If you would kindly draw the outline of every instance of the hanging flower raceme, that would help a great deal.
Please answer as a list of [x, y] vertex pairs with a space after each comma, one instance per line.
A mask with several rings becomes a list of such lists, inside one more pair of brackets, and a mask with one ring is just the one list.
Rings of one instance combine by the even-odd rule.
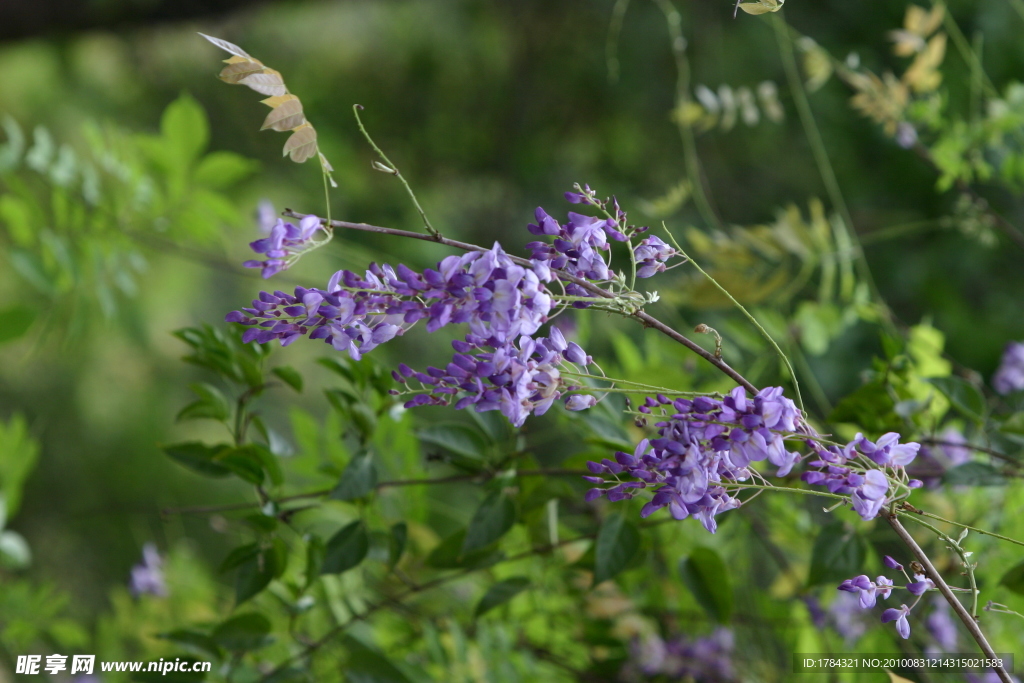
[[278, 338], [284, 346], [303, 336], [321, 339], [358, 360], [362, 354], [402, 333], [421, 319], [426, 319], [427, 331], [432, 332], [452, 323], [467, 323], [474, 335], [504, 343], [521, 335], [532, 335], [546, 321], [553, 302], [542, 281], [549, 273], [516, 265], [497, 244], [490, 250], [446, 257], [436, 267], [418, 273], [401, 264], [396, 268], [372, 264], [362, 277], [348, 270], [336, 272], [325, 289], [296, 288], [293, 296], [280, 291], [261, 293], [251, 306], [228, 314], [226, 321], [254, 326], [243, 335], [243, 341], [265, 343]]
[[516, 343], [469, 334], [464, 341], [452, 341], [457, 352], [445, 369], [429, 367], [426, 372], [417, 372], [403, 363], [393, 375], [395, 380], [407, 386], [411, 380], [418, 381], [426, 391], [405, 402], [407, 408], [423, 405], [452, 405], [459, 410], [473, 407], [478, 413], [498, 409], [516, 427], [521, 426], [529, 415], [542, 415], [558, 400], [563, 398], [569, 410], [582, 410], [596, 405], [596, 398], [588, 394], [566, 394], [582, 388], [563, 378], [562, 369], [589, 365], [593, 361], [576, 343], [567, 343], [557, 328], [552, 328], [549, 338], [534, 338], [523, 335]]
[[713, 534], [717, 526], [713, 516], [742, 504], [734, 495], [744, 482], [757, 475], [750, 464], [766, 461], [776, 468], [775, 476], [785, 477], [802, 457], [786, 448], [787, 439], [806, 442], [816, 457], [807, 464], [816, 468], [801, 475], [808, 484], [827, 486], [832, 493], [848, 496], [851, 506], [865, 519], [873, 519], [890, 500], [891, 481], [885, 470], [889, 469], [906, 490], [922, 485], [920, 481], [907, 479], [905, 469], [921, 448], [917, 443], [900, 444], [897, 433], [888, 433], [873, 443], [860, 434], [844, 447], [823, 445], [814, 438], [794, 403], [782, 395], [782, 387], [765, 388], [749, 399], [744, 388], [738, 387], [721, 399], [704, 396], [691, 399], [648, 398], [637, 410], [648, 415], [657, 410], [666, 420], [656, 423], [659, 437], [640, 441], [633, 454], [616, 452], [616, 459], [587, 463], [593, 475], [586, 480], [607, 486], [592, 488], [586, 496], [589, 501], [605, 495], [613, 501], [631, 498], [641, 489], [654, 488], [653, 498], [641, 510], [643, 518], [665, 506], [677, 520], [693, 515]]
[[[741, 503], [721, 484], [746, 481], [753, 476], [750, 463], [767, 460], [777, 467], [779, 476], [787, 475], [799, 456], [786, 450], [782, 435], [794, 432], [799, 413], [793, 402], [782, 396], [782, 389], [777, 387], [762, 390], [751, 400], [741, 386], [720, 400], [703, 396], [693, 399], [648, 398], [638, 410], [647, 414], [657, 407], [669, 419], [657, 423], [658, 438], [641, 440], [633, 454], [617, 452], [615, 461], [590, 462], [588, 467], [594, 475], [626, 475], [637, 480], [618, 483], [608, 488], [594, 488], [587, 494], [589, 500], [605, 495], [612, 501], [633, 497], [638, 489], [655, 488], [654, 498], [640, 512], [644, 518], [666, 505], [674, 518], [682, 520], [691, 515], [700, 520], [707, 530], [713, 533], [718, 526], [714, 518], [720, 512], [738, 507]], [[604, 478], [596, 476], [586, 478], [593, 483], [608, 483]]]
[[808, 461], [808, 465], [817, 469], [805, 472], [801, 477], [808, 484], [826, 486], [831, 493], [849, 496], [853, 509], [865, 520], [873, 519], [890, 500], [891, 481], [883, 469], [867, 467], [866, 459], [883, 468], [889, 468], [900, 476], [908, 489], [920, 487], [922, 482], [915, 479], [907, 479], [905, 467], [913, 462], [921, 446], [917, 443], [899, 444], [900, 434], [889, 432], [873, 442], [858, 433], [853, 441], [841, 448], [837, 446], [825, 446], [809, 439], [807, 443], [818, 458]]

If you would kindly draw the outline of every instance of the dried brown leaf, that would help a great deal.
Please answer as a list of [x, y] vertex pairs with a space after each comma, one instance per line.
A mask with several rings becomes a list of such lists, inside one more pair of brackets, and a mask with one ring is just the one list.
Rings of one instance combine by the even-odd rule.
[[223, 81], [230, 84], [237, 84], [246, 78], [254, 74], [262, 72], [265, 67], [257, 60], [238, 59], [240, 60], [230, 64], [222, 69], [218, 76]]
[[297, 163], [301, 163], [309, 159], [317, 153], [317, 134], [312, 125], [307, 122], [298, 127], [285, 143], [283, 150], [283, 155], [289, 155], [292, 160]]
[[216, 46], [236, 56], [251, 59], [250, 55], [236, 45], [221, 39], [217, 38], [201, 33], [198, 34]]
[[271, 129], [282, 132], [295, 129], [305, 122], [302, 104], [300, 100], [293, 95], [286, 95], [284, 102], [274, 108], [267, 116], [260, 130]]
[[288, 93], [281, 75], [278, 71], [269, 68], [265, 68], [259, 73], [255, 73], [239, 81], [238, 83], [246, 86], [262, 94], [270, 96], [281, 96]]

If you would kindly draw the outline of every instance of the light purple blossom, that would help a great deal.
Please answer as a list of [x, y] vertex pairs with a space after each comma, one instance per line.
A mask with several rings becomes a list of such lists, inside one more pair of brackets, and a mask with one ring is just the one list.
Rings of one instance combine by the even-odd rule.
[[634, 640], [630, 648], [630, 659], [623, 671], [623, 679], [632, 680], [638, 672], [645, 677], [664, 676], [669, 680], [679, 681], [684, 680], [696, 683], [728, 683], [737, 679], [733, 666], [735, 642], [731, 629], [719, 628], [707, 636], [697, 637], [678, 636], [665, 640], [654, 634]]
[[[613, 501], [632, 497], [635, 489], [656, 488], [653, 498], [640, 512], [644, 518], [665, 506], [678, 521], [694, 515], [712, 534], [717, 529], [715, 514], [740, 506], [739, 500], [728, 494], [722, 483], [744, 481], [752, 476], [748, 467], [752, 462], [767, 461], [777, 467], [780, 477], [788, 473], [797, 460], [797, 455], [786, 450], [782, 434], [795, 429], [798, 411], [792, 401], [783, 397], [781, 387], [766, 388], [750, 399], [741, 386], [720, 400], [702, 396], [695, 399], [648, 398], [639, 410], [650, 415], [655, 408], [667, 419], [657, 423], [658, 438], [641, 440], [633, 454], [616, 452], [616, 462], [587, 463], [594, 475], [625, 473], [637, 480], [591, 490], [590, 497], [606, 496]], [[593, 483], [604, 483], [601, 477], [588, 477]]]
[[132, 594], [136, 598], [143, 594], [149, 594], [165, 598], [167, 594], [167, 588], [162, 568], [163, 561], [155, 545], [147, 542], [143, 547], [143, 562], [132, 567], [129, 582], [129, 589]]
[[316, 232], [324, 230], [320, 217], [309, 215], [301, 219], [298, 226], [279, 218], [268, 235], [249, 244], [256, 253], [266, 255], [265, 260], [250, 260], [243, 263], [246, 268], [262, 268], [262, 276], [266, 279], [289, 267], [297, 256], [312, 246]]
[[876, 606], [876, 596], [886, 600], [890, 595], [893, 582], [886, 577], [879, 575], [874, 583], [865, 575], [861, 575], [845, 581], [837, 588], [842, 591], [858, 594], [861, 607], [866, 609]]
[[992, 379], [992, 386], [999, 393], [1004, 395], [1017, 391], [1024, 390], [1024, 343], [1018, 342], [1010, 342], [1005, 347], [1000, 365]]
[[944, 599], [936, 597], [933, 603], [933, 610], [925, 620], [925, 627], [934, 640], [939, 652], [950, 653], [956, 652], [958, 636], [957, 626], [952, 617], [949, 605]]
[[936, 587], [933, 581], [921, 574], [914, 574], [914, 582], [909, 583], [906, 585], [906, 589], [915, 596], [919, 596], [930, 590], [934, 590]]
[[[429, 389], [427, 393], [419, 394], [405, 403], [407, 408], [423, 405], [450, 405], [454, 400], [454, 407], [461, 410], [472, 406], [478, 413], [497, 409], [517, 427], [521, 426], [529, 415], [542, 415], [567, 392], [576, 391], [579, 387], [563, 379], [561, 371], [568, 345], [558, 330], [552, 330], [552, 337], [536, 339], [523, 335], [516, 344], [509, 342], [500, 345], [494, 338], [486, 339], [469, 334], [464, 341], [457, 340], [452, 343], [457, 352], [445, 369], [429, 367], [426, 372], [417, 372], [402, 364], [393, 376], [399, 383], [406, 384], [413, 378]], [[574, 393], [565, 400], [569, 410], [584, 410], [596, 404], [596, 397]]]
[[844, 640], [848, 646], [854, 645], [866, 631], [868, 624], [861, 607], [859, 595], [847, 592], [843, 592], [836, 596], [827, 611], [828, 622], [832, 627]]
[[882, 613], [881, 620], [884, 623], [896, 622], [895, 626], [898, 634], [904, 639], [908, 639], [910, 634], [910, 626], [907, 617], [911, 609], [904, 604], [897, 608], [889, 608]]
[[669, 259], [678, 254], [677, 250], [667, 244], [656, 236], [652, 235], [643, 239], [634, 250], [634, 257], [637, 267], [636, 276], [640, 278], [648, 278], [667, 269], [666, 263]]

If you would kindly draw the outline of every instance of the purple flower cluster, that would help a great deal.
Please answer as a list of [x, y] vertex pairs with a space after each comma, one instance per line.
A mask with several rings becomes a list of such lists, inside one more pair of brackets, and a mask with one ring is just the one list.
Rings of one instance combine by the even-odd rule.
[[1024, 343], [1016, 342], [1009, 342], [1005, 348], [1000, 365], [992, 379], [993, 388], [999, 393], [1004, 395], [1017, 391], [1024, 390]]
[[436, 267], [418, 273], [401, 264], [396, 268], [372, 264], [363, 277], [346, 270], [335, 273], [325, 290], [297, 287], [294, 294], [261, 292], [251, 306], [228, 314], [226, 321], [254, 326], [243, 335], [243, 341], [265, 343], [278, 338], [286, 346], [302, 336], [322, 340], [358, 360], [362, 354], [402, 333], [418, 321], [427, 318], [427, 331], [432, 332], [451, 323], [468, 323], [472, 334], [504, 344], [521, 335], [532, 335], [545, 322], [552, 307], [552, 299], [541, 281], [548, 273], [520, 266], [513, 262], [496, 243], [491, 250], [446, 257]]
[[262, 268], [262, 277], [266, 279], [288, 268], [297, 256], [314, 244], [313, 239], [317, 232], [324, 230], [321, 219], [313, 214], [303, 217], [298, 226], [279, 218], [267, 236], [250, 243], [250, 247], [257, 253], [266, 255], [265, 260], [250, 260], [243, 263], [246, 268]]
[[[714, 533], [717, 527], [714, 517], [720, 512], [738, 507], [741, 501], [729, 495], [721, 483], [744, 481], [753, 476], [747, 466], [754, 462], [767, 460], [777, 467], [779, 476], [787, 475], [799, 456], [786, 450], [783, 435], [793, 433], [800, 414], [793, 402], [783, 396], [781, 387], [766, 388], [750, 400], [741, 386], [720, 400], [703, 396], [693, 399], [648, 398], [639, 410], [647, 414], [657, 407], [669, 419], [657, 423], [658, 438], [641, 440], [632, 455], [618, 451], [615, 461], [589, 462], [588, 467], [594, 475], [627, 475], [638, 480], [619, 483], [609, 488], [593, 488], [587, 494], [588, 501], [604, 495], [613, 501], [632, 497], [636, 489], [657, 487], [652, 500], [640, 511], [643, 518], [667, 505], [674, 518], [680, 520], [692, 515], [701, 521], [709, 532]], [[603, 477], [592, 476], [585, 479], [594, 483], [607, 483]]]
[[[453, 400], [455, 409], [465, 409], [471, 406], [478, 412], [498, 410], [516, 427], [521, 426], [530, 414], [542, 415], [564, 395], [580, 388], [564, 381], [560, 369], [566, 362], [581, 366], [589, 365], [593, 360], [574, 342], [567, 342], [557, 328], [552, 328], [548, 338], [519, 337], [518, 344], [468, 334], [464, 341], [452, 341], [457, 352], [445, 369], [429, 367], [425, 373], [415, 371], [403, 363], [393, 375], [396, 381], [405, 385], [413, 378], [430, 389], [405, 403], [406, 408], [424, 405], [450, 405]], [[573, 393], [565, 397], [566, 407], [571, 410], [584, 410], [596, 404], [596, 398], [588, 394]]]
[[643, 239], [634, 250], [634, 257], [637, 267], [636, 275], [640, 278], [648, 278], [666, 270], [666, 262], [678, 254], [677, 250], [667, 244], [659, 238], [653, 235]]
[[603, 254], [609, 250], [608, 236], [617, 241], [626, 241], [626, 236], [619, 231], [619, 223], [611, 218], [597, 218], [569, 211], [567, 224], [560, 224], [539, 206], [534, 213], [537, 223], [526, 226], [532, 235], [554, 237], [552, 243], [537, 241], [526, 244], [533, 260], [546, 263], [553, 269], [578, 277], [597, 282], [607, 281], [612, 275]]
[[[934, 582], [922, 574], [915, 573], [912, 581], [901, 564], [889, 556], [885, 556], [884, 563], [888, 568], [902, 571], [907, 580], [903, 588], [919, 599], [910, 606], [902, 603], [899, 608], [888, 608], [881, 614], [882, 623], [894, 622], [898, 634], [905, 639], [909, 638], [910, 632], [908, 616], [911, 611], [920, 601], [920, 597], [927, 592], [937, 589]], [[838, 590], [858, 595], [860, 606], [866, 610], [875, 606], [877, 596], [887, 600], [894, 586], [894, 582], [884, 576], [878, 576], [873, 583], [865, 574], [844, 581], [838, 586]]]
[[[890, 480], [881, 469], [869, 469], [864, 472], [858, 471], [849, 466], [850, 462], [863, 456], [881, 467], [903, 468], [914, 460], [920, 448], [918, 443], [899, 444], [900, 434], [889, 432], [873, 442], [858, 433], [854, 439], [844, 447], [831, 446], [825, 447], [813, 441], [807, 442], [818, 457], [807, 464], [820, 469], [804, 472], [801, 478], [809, 484], [826, 486], [830, 492], [842, 495], [849, 495], [854, 509], [865, 520], [873, 519], [889, 500]], [[921, 485], [921, 481], [911, 480], [907, 484], [911, 489]]]
[[724, 683], [737, 680], [732, 663], [734, 659], [734, 637], [731, 629], [719, 628], [708, 636], [693, 638], [681, 636], [665, 640], [657, 635], [648, 635], [634, 641], [630, 649], [630, 661], [625, 669], [623, 678], [629, 680], [661, 675], [675, 681], [684, 680], [699, 683]]

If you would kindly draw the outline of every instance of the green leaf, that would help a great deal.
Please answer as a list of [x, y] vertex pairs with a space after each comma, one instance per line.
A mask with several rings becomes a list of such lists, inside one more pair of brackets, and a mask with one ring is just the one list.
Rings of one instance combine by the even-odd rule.
[[199, 103], [188, 94], [183, 94], [165, 109], [161, 119], [161, 134], [170, 146], [170, 149], [182, 165], [188, 166], [206, 149], [209, 138], [209, 131], [207, 117]]
[[345, 680], [351, 683], [412, 683], [413, 679], [396, 663], [388, 659], [385, 655], [370, 647], [351, 636], [346, 636], [342, 644], [348, 655], [344, 666]]
[[230, 475], [233, 470], [225, 464], [215, 461], [215, 455], [230, 447], [223, 444], [210, 446], [197, 442], [188, 442], [161, 447], [163, 451], [172, 459], [184, 466], [204, 476], [217, 477], [224, 477]]
[[230, 618], [218, 625], [211, 634], [211, 639], [219, 646], [231, 652], [243, 652], [258, 649], [267, 645], [273, 640], [269, 635], [271, 628], [270, 621], [261, 613], [247, 613]]
[[831, 581], [841, 581], [859, 574], [864, 563], [866, 551], [864, 542], [854, 529], [849, 527], [840, 521], [835, 521], [820, 530], [813, 546], [808, 584], [812, 586]]
[[596, 540], [594, 582], [595, 586], [613, 577], [623, 570], [638, 552], [640, 545], [640, 535], [635, 525], [628, 521], [622, 513], [616, 512], [611, 514], [603, 521]]
[[216, 189], [226, 188], [249, 176], [259, 168], [259, 164], [233, 152], [221, 151], [216, 151], [205, 156], [196, 169], [193, 178], [196, 183]]
[[943, 482], [950, 485], [959, 486], [999, 486], [1006, 485], [1007, 479], [994, 467], [986, 463], [970, 461], [947, 470], [943, 476]]
[[357, 520], [344, 527], [329, 539], [326, 545], [324, 559], [321, 569], [321, 574], [338, 574], [349, 570], [359, 565], [367, 555], [369, 548], [369, 537], [362, 521]]
[[180, 421], [190, 419], [211, 419], [219, 421], [224, 421], [228, 419], [231, 413], [231, 405], [221, 392], [214, 386], [204, 383], [193, 383], [189, 387], [200, 399], [188, 405], [179, 412], [176, 419]]
[[23, 415], [16, 413], [5, 423], [0, 420], [0, 496], [4, 499], [5, 509], [0, 515], [10, 519], [15, 515], [20, 506], [24, 481], [34, 468], [38, 460], [39, 450], [39, 443], [30, 436], [27, 423]]
[[243, 480], [254, 485], [261, 485], [264, 480], [264, 471], [262, 465], [248, 445], [240, 448], [228, 448], [216, 454], [214, 459], [216, 463], [222, 465]]
[[895, 405], [884, 382], [878, 381], [871, 381], [840, 400], [829, 417], [829, 422], [844, 422], [857, 424], [866, 432], [883, 433], [891, 431], [902, 431], [905, 427], [902, 419], [895, 412]]
[[365, 451], [354, 456], [347, 465], [337, 485], [330, 495], [332, 499], [347, 501], [354, 500], [365, 497], [373, 491], [377, 482], [377, 471], [370, 451]]
[[439, 569], [478, 569], [495, 564], [503, 558], [504, 554], [495, 547], [486, 547], [467, 553], [463, 552], [467, 531], [461, 529], [445, 539], [431, 551], [426, 560], [428, 566]]
[[268, 448], [258, 443], [250, 443], [235, 449], [231, 449], [233, 453], [254, 463], [264, 471], [271, 480], [274, 485], [279, 485], [283, 483], [283, 473], [281, 469], [278, 457], [273, 454]]
[[275, 548], [261, 550], [248, 558], [239, 565], [235, 585], [236, 605], [239, 605], [263, 591], [275, 577], [279, 575], [284, 568], [279, 566], [280, 554]]
[[935, 377], [927, 380], [949, 399], [954, 408], [970, 419], [980, 422], [984, 420], [985, 406], [985, 399], [979, 390], [965, 379], [955, 376]]
[[473, 515], [468, 527], [464, 544], [462, 549], [463, 553], [469, 553], [494, 543], [512, 528], [516, 519], [516, 512], [514, 502], [502, 491], [496, 491], [487, 496]]
[[256, 543], [250, 543], [234, 548], [220, 564], [218, 571], [224, 573], [236, 568], [252, 557], [256, 556], [259, 552], [259, 545]]
[[392, 526], [389, 538], [389, 550], [388, 565], [392, 568], [397, 565], [403, 554], [406, 546], [408, 534], [408, 528], [406, 522], [399, 522]]
[[476, 429], [460, 424], [451, 423], [428, 426], [418, 431], [417, 435], [421, 442], [440, 447], [456, 455], [471, 461], [479, 462], [485, 460], [486, 448], [486, 441]]
[[733, 594], [727, 567], [718, 553], [707, 547], [697, 547], [680, 564], [680, 572], [684, 583], [694, 596], [697, 601], [713, 619], [723, 624], [728, 622], [731, 616], [733, 607]]
[[157, 638], [172, 642], [215, 659], [220, 659], [222, 655], [221, 649], [210, 635], [197, 631], [186, 629], [178, 629], [173, 631], [157, 634]]
[[301, 376], [296, 370], [289, 366], [279, 366], [272, 369], [271, 372], [297, 392], [302, 392], [303, 388], [303, 380]]
[[525, 577], [512, 577], [492, 585], [480, 600], [475, 610], [475, 616], [479, 617], [494, 608], [506, 603], [528, 587], [530, 583], [529, 579]]
[[36, 319], [36, 310], [27, 306], [16, 304], [16, 305], [0, 310], [0, 344], [14, 340], [24, 335]]
[[1006, 572], [1000, 580], [999, 585], [1005, 586], [1011, 591], [1019, 595], [1024, 595], [1024, 562], [1021, 562]]

